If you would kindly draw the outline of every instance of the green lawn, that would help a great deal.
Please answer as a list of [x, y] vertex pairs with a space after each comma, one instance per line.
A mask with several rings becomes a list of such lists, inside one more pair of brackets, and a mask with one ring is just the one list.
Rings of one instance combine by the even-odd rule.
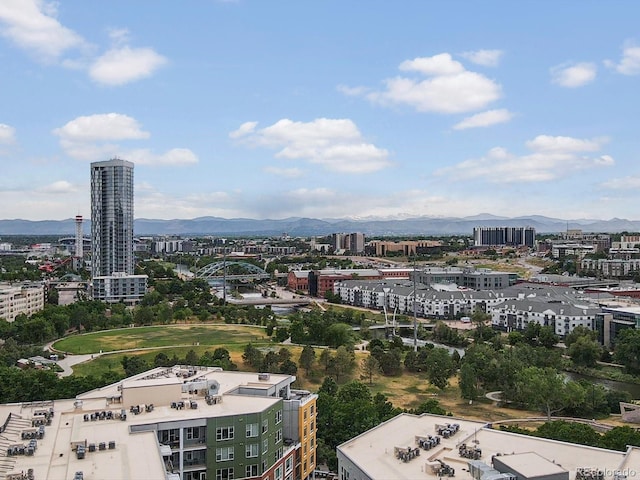
[[229, 345], [238, 344], [245, 345], [250, 342], [263, 342], [268, 340], [264, 328], [223, 324], [221, 325], [192, 325], [137, 327], [105, 331], [72, 336], [57, 341], [53, 346], [56, 350], [78, 354], [84, 354], [122, 350], [174, 346], [192, 346], [198, 343], [206, 349], [220, 345], [229, 349]]

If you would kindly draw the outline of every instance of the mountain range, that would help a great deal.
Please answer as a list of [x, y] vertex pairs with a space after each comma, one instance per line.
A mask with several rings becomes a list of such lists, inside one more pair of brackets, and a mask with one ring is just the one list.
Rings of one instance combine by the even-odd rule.
[[[534, 227], [537, 233], [559, 233], [571, 229], [580, 229], [584, 232], [597, 233], [640, 232], [640, 221], [614, 218], [609, 220], [589, 219], [577, 219], [568, 220], [535, 215], [516, 217], [502, 217], [489, 214], [482, 214], [462, 218], [450, 217], [419, 217], [379, 218], [375, 217], [330, 219], [320, 219], [295, 217], [283, 219], [262, 219], [205, 217], [167, 220], [142, 218], [134, 220], [134, 231], [136, 236], [156, 235], [211, 236], [279, 236], [286, 233], [293, 237], [300, 236], [321, 236], [333, 233], [344, 233], [361, 232], [368, 236], [389, 236], [412, 235], [432, 236], [447, 235], [472, 235], [473, 227]], [[75, 220], [70, 218], [63, 220], [49, 220], [35, 221], [15, 219], [11, 220], [0, 220], [0, 235], [52, 235], [75, 236]], [[90, 233], [90, 220], [83, 222], [84, 234]]]

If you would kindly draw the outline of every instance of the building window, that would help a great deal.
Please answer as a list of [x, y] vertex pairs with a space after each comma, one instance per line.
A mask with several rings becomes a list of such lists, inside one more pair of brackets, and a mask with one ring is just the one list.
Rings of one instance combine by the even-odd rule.
[[293, 458], [294, 457], [290, 456], [285, 460], [285, 471], [288, 475], [293, 469]]
[[262, 474], [264, 474], [267, 470], [268, 464], [267, 460], [263, 460], [261, 465], [262, 469]]
[[253, 437], [257, 437], [259, 433], [258, 428], [258, 423], [249, 423], [251, 424], [246, 424], [246, 437], [249, 438]]
[[279, 424], [282, 420], [282, 410], [278, 410], [276, 413], [275, 418], [275, 424]]
[[267, 432], [268, 430], [268, 419], [264, 419], [262, 425], [262, 432], [263, 434]]
[[256, 442], [251, 444], [247, 444], [245, 448], [245, 453], [246, 458], [253, 458], [258, 456], [259, 452], [259, 446]]
[[274, 476], [274, 480], [282, 480], [283, 476], [283, 473], [282, 466], [278, 466], [275, 470]]
[[228, 446], [230, 447], [226, 447], [216, 448], [216, 461], [220, 462], [221, 461], [229, 461], [234, 459], [234, 447], [232, 446]]
[[233, 480], [234, 478], [234, 469], [233, 467], [229, 467], [227, 468], [217, 469], [216, 472], [216, 480]]
[[268, 450], [268, 439], [264, 439], [263, 442], [263, 454], [267, 452]]
[[275, 453], [275, 460], [276, 462], [282, 458], [283, 454], [283, 448], [281, 447], [277, 449]]
[[228, 427], [218, 427], [216, 430], [216, 440], [220, 441], [223, 440], [230, 440], [234, 438], [234, 429], [233, 425]]
[[259, 475], [258, 470], [258, 466], [259, 465], [256, 464], [252, 465], [247, 465], [245, 469], [245, 476], [248, 477], [254, 477]]
[[277, 443], [281, 441], [282, 439], [282, 429], [278, 429], [276, 432], [275, 439], [275, 443]]

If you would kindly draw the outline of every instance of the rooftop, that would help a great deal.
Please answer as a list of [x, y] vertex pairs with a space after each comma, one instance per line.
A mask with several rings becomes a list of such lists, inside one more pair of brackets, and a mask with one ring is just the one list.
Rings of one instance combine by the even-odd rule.
[[[420, 415], [402, 414], [338, 446], [339, 456], [344, 455], [346, 459], [361, 468], [368, 477], [373, 479], [422, 480], [426, 478], [438, 478], [437, 467], [443, 462], [455, 469], [455, 478], [471, 478], [467, 459], [459, 455], [459, 448], [463, 443], [472, 448], [478, 447], [481, 451], [479, 460], [490, 466], [493, 455], [510, 456], [503, 459], [531, 476], [551, 475], [563, 471], [569, 471], [569, 478], [574, 478], [578, 468], [593, 467], [610, 474], [604, 477], [613, 479], [613, 472], [618, 469], [625, 468], [640, 472], [640, 449], [633, 447], [626, 453], [573, 444], [495, 430], [486, 423], [451, 417], [426, 414]], [[439, 444], [427, 450], [418, 447], [418, 437], [438, 436], [437, 427], [454, 423], [459, 425], [458, 431], [447, 438], [441, 434]], [[406, 462], [398, 458], [397, 452], [408, 447], [419, 450], [419, 454]]]
[[[84, 477], [92, 480], [147, 479], [165, 479], [165, 471], [159, 443], [152, 426], [166, 422], [179, 420], [205, 425], [207, 418], [247, 414], [266, 410], [283, 398], [303, 402], [313, 397], [309, 392], [289, 390], [295, 376], [223, 371], [217, 368], [177, 366], [168, 368], [157, 368], [104, 387], [87, 392], [74, 399], [18, 404], [0, 404], [0, 478], [5, 478], [5, 474], [33, 469], [34, 479], [69, 480], [78, 471], [83, 471]], [[2, 454], [14, 445], [18, 448], [27, 447], [33, 438], [38, 444], [33, 454], [8, 455]], [[84, 458], [78, 458], [76, 450], [79, 445], [87, 449]]]

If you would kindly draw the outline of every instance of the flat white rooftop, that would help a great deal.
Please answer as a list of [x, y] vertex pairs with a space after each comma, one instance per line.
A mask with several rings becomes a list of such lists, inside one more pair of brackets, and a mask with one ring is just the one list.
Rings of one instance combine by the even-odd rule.
[[[435, 468], [441, 461], [455, 469], [455, 478], [472, 478], [469, 472], [468, 459], [459, 456], [458, 447], [463, 443], [481, 448], [482, 454], [480, 460], [491, 466], [491, 457], [496, 455], [522, 454], [505, 461], [512, 461], [532, 475], [539, 476], [565, 471], [569, 471], [569, 478], [573, 479], [578, 468], [597, 468], [608, 474], [605, 478], [613, 478], [615, 470], [626, 468], [640, 473], [640, 449], [634, 448], [625, 453], [522, 435], [491, 429], [486, 423], [451, 417], [426, 414], [418, 416], [407, 414], [402, 414], [338, 446], [340, 460], [341, 454], [346, 457], [345, 465], [354, 464], [370, 479], [423, 480], [427, 478], [438, 478]], [[459, 423], [459, 431], [447, 439], [442, 437], [440, 444], [429, 450], [421, 450], [418, 456], [406, 462], [396, 457], [395, 448], [417, 447], [416, 436], [437, 435], [436, 425]], [[533, 462], [532, 452], [548, 461], [544, 462]]]

